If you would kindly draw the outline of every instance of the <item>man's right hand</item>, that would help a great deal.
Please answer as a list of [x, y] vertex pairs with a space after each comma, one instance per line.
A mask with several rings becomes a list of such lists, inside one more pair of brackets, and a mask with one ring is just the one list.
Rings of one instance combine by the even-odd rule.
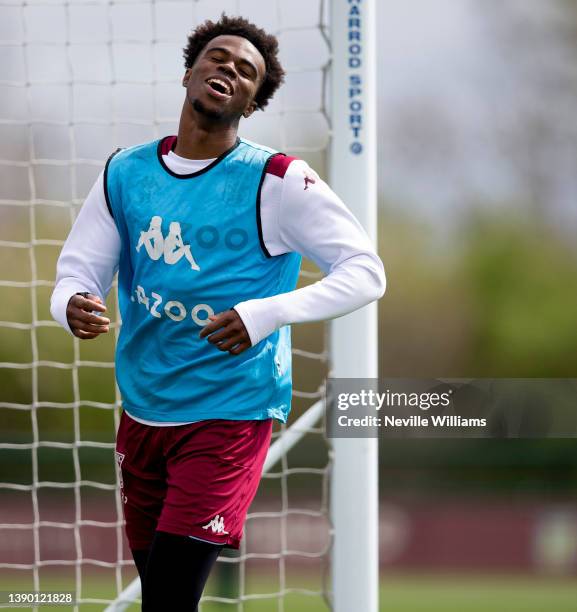
[[109, 331], [110, 320], [106, 317], [93, 314], [93, 311], [101, 312], [105, 312], [107, 309], [100, 298], [92, 294], [86, 294], [86, 297], [80, 294], [76, 294], [71, 297], [68, 303], [66, 313], [68, 323], [73, 334], [81, 339], [91, 339], [95, 338], [101, 334]]

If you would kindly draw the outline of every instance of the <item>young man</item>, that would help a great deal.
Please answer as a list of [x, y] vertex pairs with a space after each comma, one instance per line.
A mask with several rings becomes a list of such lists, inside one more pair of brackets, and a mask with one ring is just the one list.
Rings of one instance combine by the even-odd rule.
[[[290, 324], [338, 317], [381, 297], [385, 287], [384, 269], [364, 230], [339, 199], [304, 162], [236, 137], [240, 119], [265, 106], [285, 76], [277, 57], [277, 40], [244, 19], [223, 17], [217, 23], [205, 22], [190, 35], [184, 54], [186, 71], [182, 82], [186, 92], [177, 135], [121, 150], [112, 155], [88, 196], [60, 255], [51, 307], [54, 318], [79, 339], [96, 338], [110, 329], [104, 302], [117, 269], [122, 326], [116, 352], [116, 375], [124, 403], [115, 452], [120, 469], [126, 533], [143, 585], [143, 610], [195, 609], [209, 572], [223, 546], [238, 547], [247, 510], [257, 489], [270, 439], [273, 418], [285, 423], [291, 404]], [[302, 254], [312, 260], [327, 274], [320, 282], [295, 290]]]

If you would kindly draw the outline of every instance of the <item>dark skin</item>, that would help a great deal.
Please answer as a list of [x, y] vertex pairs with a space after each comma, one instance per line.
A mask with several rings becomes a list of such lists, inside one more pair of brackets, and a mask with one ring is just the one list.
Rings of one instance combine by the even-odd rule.
[[[255, 97], [264, 78], [266, 68], [264, 59], [258, 50], [246, 39], [238, 36], [224, 35], [212, 39], [200, 53], [193, 66], [185, 71], [182, 83], [187, 90], [180, 118], [175, 154], [188, 159], [208, 159], [217, 157], [232, 147], [236, 141], [240, 117], [248, 118], [256, 109]], [[251, 346], [250, 338], [241, 318], [235, 310], [230, 309], [209, 317], [210, 323], [203, 327], [199, 335], [220, 350], [235, 355], [240, 354]], [[108, 309], [96, 295], [72, 295], [67, 307], [67, 319], [73, 334], [82, 339], [91, 339], [109, 331], [111, 321], [103, 315], [97, 315], [92, 312], [104, 313]], [[225, 81], [231, 90], [230, 95], [220, 93], [207, 84], [207, 80], [214, 77]]]

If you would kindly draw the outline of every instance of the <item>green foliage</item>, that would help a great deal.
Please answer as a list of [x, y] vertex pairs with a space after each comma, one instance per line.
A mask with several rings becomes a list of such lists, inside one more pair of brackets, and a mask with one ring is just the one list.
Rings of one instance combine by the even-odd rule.
[[527, 220], [522, 223], [512, 218], [496, 216], [473, 219], [464, 230], [466, 239], [462, 256], [462, 280], [467, 289], [472, 306], [471, 321], [471, 350], [467, 357], [476, 376], [509, 377], [571, 377], [577, 375], [577, 362], [574, 357], [577, 344], [577, 253], [547, 226]]

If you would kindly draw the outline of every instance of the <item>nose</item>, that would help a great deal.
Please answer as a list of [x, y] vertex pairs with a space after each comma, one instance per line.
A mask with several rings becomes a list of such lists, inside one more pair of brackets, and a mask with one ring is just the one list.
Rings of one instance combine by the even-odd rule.
[[228, 77], [231, 79], [235, 79], [236, 77], [236, 69], [234, 65], [234, 63], [231, 59], [231, 61], [219, 64], [218, 68], [221, 71]]

